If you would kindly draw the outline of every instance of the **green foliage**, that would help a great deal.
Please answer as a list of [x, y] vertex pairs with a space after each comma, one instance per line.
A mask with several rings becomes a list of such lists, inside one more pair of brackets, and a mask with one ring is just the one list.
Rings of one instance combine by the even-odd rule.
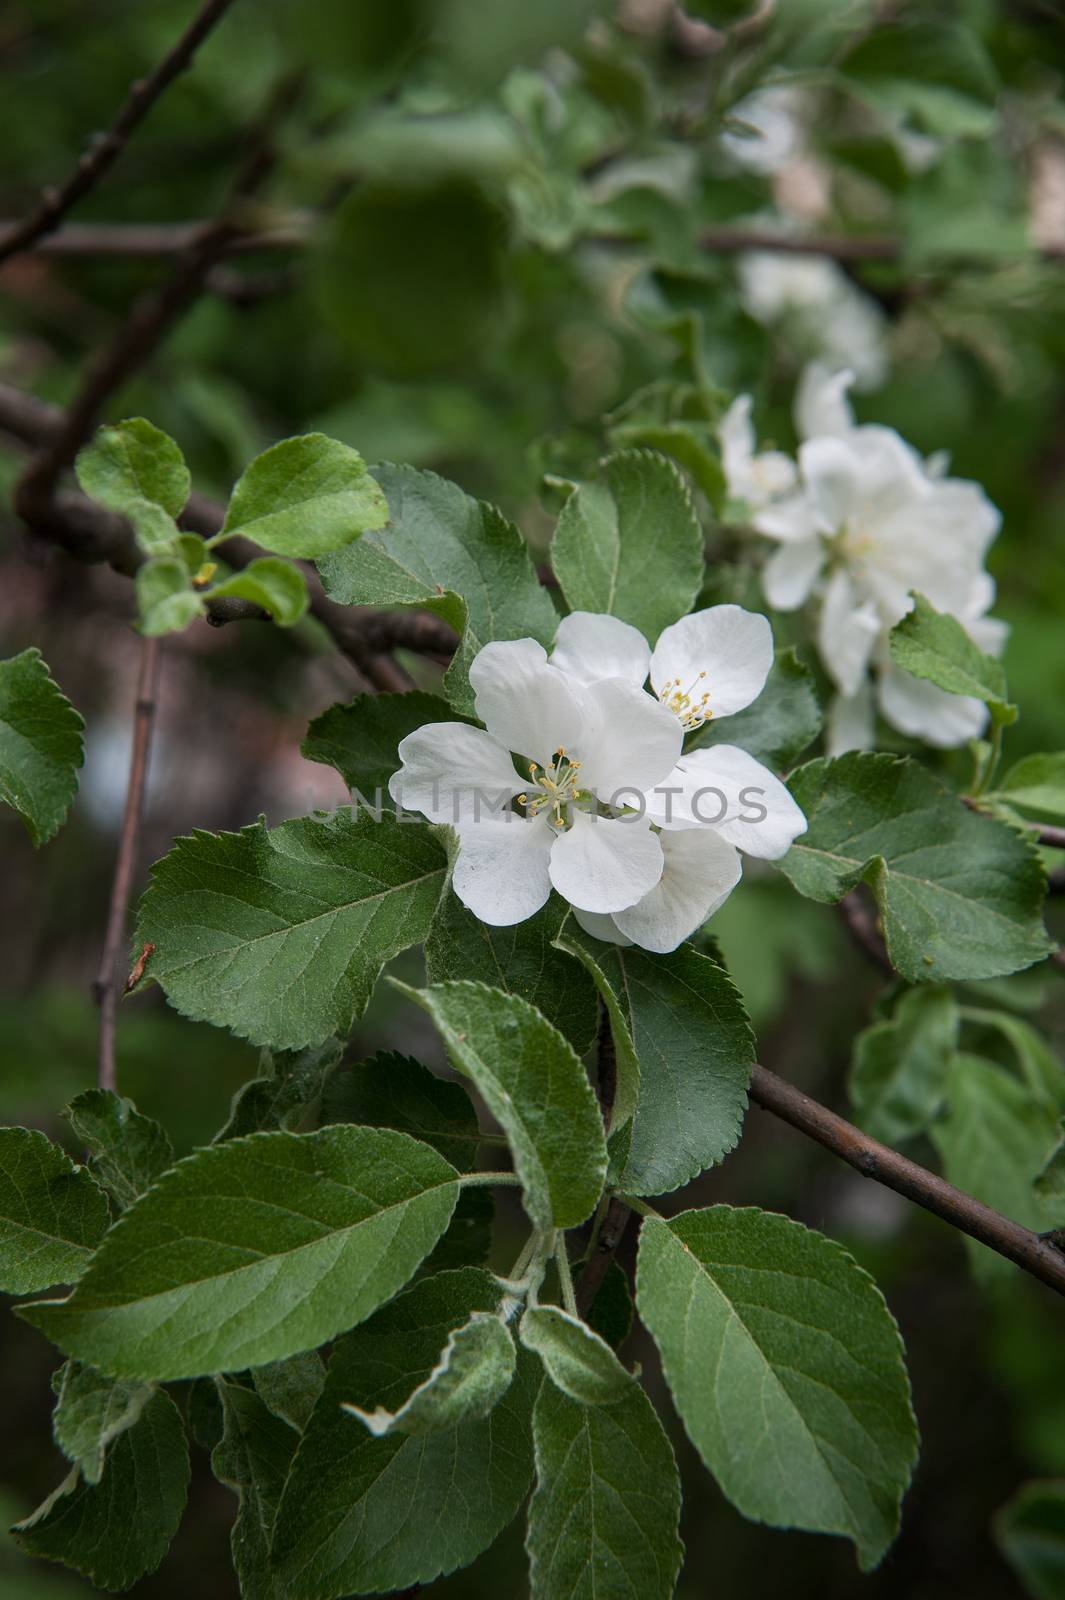
[[552, 564], [570, 608], [615, 615], [639, 628], [653, 642], [661, 630], [691, 608], [701, 584], [703, 539], [687, 485], [676, 467], [666, 457], [648, 450], [626, 450], [607, 457], [599, 480], [577, 486], [564, 505], [552, 544]]
[[531, 1306], [523, 1315], [519, 1328], [520, 1342], [539, 1356], [552, 1383], [582, 1406], [612, 1404], [629, 1396], [636, 1381], [624, 1368], [606, 1341], [584, 1322], [558, 1306]]
[[190, 623], [204, 614], [203, 596], [191, 586], [191, 575], [184, 560], [174, 556], [158, 556], [148, 561], [137, 570], [136, 589], [141, 631], [145, 636], [153, 637], [184, 630]]
[[285, 1593], [270, 1563], [270, 1542], [274, 1519], [299, 1438], [298, 1432], [269, 1408], [259, 1393], [239, 1384], [219, 1379], [216, 1384], [223, 1415], [223, 1432], [210, 1457], [214, 1476], [236, 1492], [240, 1504], [231, 1532], [232, 1559], [245, 1600], [284, 1600]]
[[78, 482], [86, 494], [108, 509], [124, 515], [132, 522], [140, 547], [150, 556], [168, 550], [178, 535], [175, 520], [183, 510], [191, 488], [191, 477], [183, 455], [176, 442], [144, 418], [133, 418], [114, 426], [101, 427], [91, 441], [78, 454], [75, 465]]
[[988, 704], [993, 722], [1007, 724], [1016, 720], [1017, 708], [1006, 700], [1006, 675], [1001, 662], [981, 651], [954, 617], [937, 611], [923, 595], [914, 594], [914, 609], [892, 629], [889, 640], [892, 659], [914, 677], [930, 681], [949, 693], [974, 697]]
[[487, 1416], [510, 1387], [516, 1367], [516, 1352], [512, 1336], [500, 1316], [478, 1311], [465, 1323], [451, 1331], [437, 1363], [431, 1372], [393, 1412], [380, 1406], [372, 1412], [346, 1401], [342, 1408], [358, 1418], [376, 1439], [396, 1433], [416, 1438]]
[[475, 1108], [462, 1085], [436, 1076], [417, 1060], [387, 1051], [363, 1062], [339, 1065], [325, 1080], [320, 1116], [323, 1124], [348, 1123], [399, 1130], [428, 1144], [461, 1172], [473, 1169], [482, 1137]]
[[205, 1149], [175, 1166], [113, 1229], [70, 1298], [23, 1307], [20, 1313], [68, 1353], [116, 1376], [170, 1379], [264, 1364], [314, 1347], [366, 1317], [405, 1283], [448, 1225], [457, 1195], [456, 1172], [434, 1150], [394, 1131], [338, 1126], [310, 1134], [262, 1133]]
[[315, 557], [343, 547], [369, 530], [383, 528], [389, 517], [385, 497], [356, 450], [319, 433], [281, 441], [256, 458], [248, 467], [233, 489], [222, 531], [224, 536], [242, 534], [269, 551], [292, 557]]
[[38, 1130], [0, 1127], [0, 1284], [6, 1293], [34, 1293], [58, 1283], [74, 1282], [85, 1268], [108, 1223], [108, 1201], [85, 1167], [77, 1166]]
[[1065, 1591], [1065, 1483], [1055, 1481], [1027, 1482], [998, 1513], [994, 1523], [995, 1536], [1001, 1550], [1034, 1600], [1060, 1600]]
[[31, 647], [16, 657], [0, 662], [0, 799], [19, 813], [35, 847], [47, 842], [62, 825], [77, 789], [77, 771], [83, 763], [83, 720], [55, 683], [38, 649]]
[[788, 770], [816, 738], [821, 729], [823, 719], [813, 684], [813, 675], [798, 657], [793, 646], [777, 650], [773, 667], [761, 693], [751, 706], [733, 716], [705, 723], [686, 741], [686, 749], [723, 743], [744, 749], [775, 771]]
[[428, 723], [460, 720], [450, 706], [437, 695], [414, 691], [404, 694], [368, 694], [358, 696], [349, 703], [332, 706], [311, 722], [300, 750], [308, 759], [334, 766], [350, 790], [360, 792], [372, 806], [378, 791], [387, 796], [388, 779], [399, 770], [398, 744], [405, 736]]
[[106, 1452], [116, 1438], [136, 1423], [155, 1391], [150, 1384], [109, 1378], [76, 1362], [67, 1362], [53, 1380], [57, 1396], [52, 1422], [55, 1443], [78, 1469], [87, 1485], [99, 1484], [103, 1473]]
[[839, 1245], [783, 1217], [751, 1208], [714, 1207], [642, 1224], [637, 1289], [638, 1307], [660, 1350], [667, 1381], [687, 1432], [724, 1492], [746, 1515], [770, 1523], [844, 1535], [853, 1539], [863, 1571], [876, 1566], [897, 1533], [900, 1503], [915, 1463], [918, 1445], [899, 1333], [876, 1285]]
[[90, 1171], [120, 1209], [130, 1206], [173, 1162], [173, 1150], [169, 1137], [160, 1124], [138, 1112], [132, 1102], [109, 1090], [91, 1088], [75, 1098], [64, 1113], [76, 1138], [87, 1147], [91, 1158]]
[[890, 1145], [911, 1138], [927, 1129], [944, 1100], [952, 1055], [957, 1043], [959, 1021], [956, 1004], [949, 989], [933, 987], [903, 993], [890, 1019], [876, 1021], [856, 1038], [848, 1090], [860, 1123], [874, 1137]]
[[298, 1130], [306, 1115], [319, 1101], [330, 1074], [341, 1058], [342, 1048], [334, 1039], [297, 1052], [262, 1052], [262, 1075], [247, 1081], [234, 1096], [228, 1120], [215, 1136], [215, 1142], [273, 1129]]
[[1051, 754], [1037, 754], [1026, 757], [1013, 764], [998, 782], [988, 800], [1000, 800], [1011, 807], [1059, 823], [1065, 821], [1065, 751]]
[[789, 784], [810, 825], [782, 861], [782, 868], [800, 893], [823, 902], [834, 902], [862, 881], [871, 887], [880, 909], [888, 951], [895, 969], [909, 982], [995, 977], [1027, 967], [1047, 954], [1049, 947], [1040, 914], [1044, 891], [1043, 876], [1031, 847], [1008, 827], [969, 811], [916, 762], [873, 753], [810, 762], [796, 772]]
[[285, 561], [259, 557], [251, 562], [247, 567], [212, 585], [209, 598], [233, 597], [245, 599], [263, 608], [282, 626], [292, 626], [305, 616], [309, 602], [305, 578], [299, 569]]

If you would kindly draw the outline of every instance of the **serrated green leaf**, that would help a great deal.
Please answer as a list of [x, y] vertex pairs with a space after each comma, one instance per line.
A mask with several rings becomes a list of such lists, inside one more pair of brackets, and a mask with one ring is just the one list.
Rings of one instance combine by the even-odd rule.
[[19, 813], [35, 846], [48, 842], [63, 823], [78, 787], [77, 772], [84, 760], [83, 720], [55, 683], [39, 650], [33, 647], [0, 664], [0, 799]]
[[429, 1147], [397, 1132], [340, 1126], [310, 1134], [262, 1133], [202, 1149], [176, 1165], [118, 1221], [75, 1292], [64, 1301], [44, 1301], [21, 1307], [19, 1313], [68, 1353], [114, 1375], [166, 1380], [257, 1366], [315, 1347], [363, 1319], [407, 1281], [447, 1227], [458, 1193], [455, 1170]]
[[251, 561], [248, 566], [213, 585], [204, 595], [205, 599], [230, 596], [246, 599], [268, 611], [280, 626], [293, 626], [306, 614], [309, 603], [306, 581], [301, 571], [290, 562], [272, 558], [261, 558]]
[[622, 1166], [616, 1184], [631, 1194], [654, 1194], [672, 1191], [724, 1157], [736, 1145], [746, 1108], [754, 1041], [743, 1001], [721, 964], [686, 945], [666, 956], [605, 944], [568, 924], [559, 944], [587, 965], [609, 1009], [618, 1061], [618, 1092], [612, 1131], [623, 1129], [632, 1106], [632, 1124], [627, 1153], [611, 1151]]
[[75, 459], [75, 472], [80, 486], [86, 494], [110, 510], [127, 514], [131, 503], [146, 502], [158, 506], [171, 518], [176, 518], [184, 508], [191, 488], [191, 478], [182, 453], [175, 441], [144, 418], [132, 418], [115, 425], [101, 426]]
[[375, 1440], [341, 1405], [394, 1408], [430, 1375], [451, 1332], [477, 1312], [496, 1313], [502, 1289], [489, 1273], [470, 1268], [425, 1278], [336, 1345], [323, 1393], [301, 1442], [277, 1516], [273, 1560], [290, 1593], [306, 1600], [333, 1600], [336, 1596], [403, 1589], [466, 1565], [487, 1548], [516, 1513], [527, 1492], [532, 1473], [531, 1411], [539, 1377], [536, 1361], [519, 1350], [515, 1379], [496, 1407], [482, 1419], [416, 1438], [395, 1434]]
[[487, 1416], [510, 1387], [516, 1369], [516, 1354], [513, 1338], [499, 1315], [477, 1311], [461, 1326], [451, 1331], [433, 1370], [394, 1411], [378, 1405], [371, 1411], [347, 1401], [342, 1409], [359, 1419], [375, 1439], [396, 1433], [416, 1438]]
[[570, 608], [612, 614], [639, 628], [652, 643], [662, 629], [690, 610], [697, 596], [703, 574], [703, 538], [686, 483], [672, 461], [652, 450], [624, 450], [605, 459], [600, 480], [579, 486], [564, 505], [551, 547], [552, 565]]
[[1030, 845], [1007, 826], [972, 812], [911, 759], [865, 753], [812, 761], [794, 773], [788, 785], [808, 819], [808, 828], [779, 865], [802, 895], [830, 904], [864, 880], [872, 888], [880, 909], [889, 956], [896, 970], [909, 982], [986, 978], [1008, 974], [1033, 964], [1051, 949], [1040, 916], [1045, 886], [1039, 863]]
[[612, 443], [621, 447], [636, 448], [643, 447], [670, 457], [689, 474], [715, 510], [720, 511], [726, 500], [727, 484], [713, 428], [705, 423], [693, 420], [663, 422], [624, 420], [611, 427], [609, 436]]
[[141, 1114], [132, 1102], [109, 1090], [91, 1089], [80, 1093], [63, 1111], [77, 1139], [87, 1147], [92, 1158], [92, 1173], [122, 1209], [127, 1207], [154, 1182], [173, 1162], [173, 1149], [168, 1135], [158, 1122]]
[[530, 1558], [532, 1600], [587, 1600], [600, 1595], [623, 1600], [671, 1600], [684, 1551], [677, 1532], [682, 1491], [673, 1452], [651, 1403], [634, 1381], [625, 1397], [609, 1405], [581, 1405], [550, 1383], [543, 1383], [534, 1412], [537, 1484], [530, 1507], [527, 1546]]
[[137, 1421], [113, 1441], [100, 1483], [88, 1484], [75, 1467], [61, 1485], [32, 1515], [11, 1529], [15, 1541], [26, 1554], [62, 1563], [81, 1573], [98, 1588], [115, 1591], [125, 1590], [159, 1565], [179, 1524], [185, 1506], [189, 1476], [189, 1460], [181, 1418], [169, 1396], [157, 1390], [147, 1402]]
[[0, 1129], [0, 1288], [11, 1294], [35, 1293], [59, 1283], [72, 1283], [82, 1274], [110, 1221], [106, 1196], [84, 1167], [77, 1166], [38, 1130], [8, 1127]]
[[1010, 1501], [998, 1511], [993, 1522], [994, 1535], [1000, 1549], [1034, 1600], [1062, 1600], [1065, 1595], [1065, 1481], [1048, 1480], [1024, 1483]]
[[992, 800], [1001, 800], [1012, 807], [1058, 822], [1065, 822], [1065, 752], [1029, 755], [1014, 764], [996, 786], [994, 793], [986, 798]]
[[431, 983], [463, 978], [482, 981], [530, 1002], [566, 1037], [579, 1055], [584, 1053], [594, 1040], [597, 1016], [594, 984], [582, 967], [554, 946], [569, 909], [556, 893], [536, 915], [510, 927], [495, 927], [482, 922], [450, 892], [441, 897], [425, 946], [426, 972]]
[[238, 1495], [239, 1507], [231, 1532], [231, 1553], [243, 1600], [288, 1600], [288, 1594], [270, 1563], [270, 1542], [275, 1515], [300, 1434], [270, 1410], [256, 1391], [234, 1383], [219, 1380], [217, 1384], [223, 1411], [223, 1435], [212, 1451], [211, 1463], [214, 1476]]
[[987, 704], [995, 721], [1006, 724], [1016, 721], [1017, 709], [1006, 700], [1006, 675], [1001, 661], [981, 651], [954, 616], [938, 612], [922, 594], [913, 593], [914, 607], [889, 633], [889, 646], [892, 660], [912, 676], [929, 681], [951, 694], [974, 697]]
[[109, 1378], [76, 1362], [68, 1361], [52, 1381], [58, 1396], [52, 1419], [53, 1438], [65, 1456], [79, 1468], [85, 1481], [90, 1484], [99, 1483], [104, 1469], [105, 1453], [113, 1440], [137, 1421], [154, 1392], [153, 1385]]
[[888, 1144], [896, 1144], [926, 1130], [945, 1097], [949, 1069], [958, 1034], [958, 1011], [949, 988], [928, 988], [908, 992], [901, 996], [892, 1019], [875, 1022], [856, 1038], [848, 1090], [861, 1126], [874, 1137]]
[[312, 558], [347, 545], [367, 531], [383, 528], [389, 517], [384, 494], [356, 449], [321, 434], [313, 433], [280, 441], [251, 462], [235, 486], [228, 506], [222, 532], [226, 535], [239, 533], [268, 550], [284, 556]]
[[495, 508], [474, 500], [455, 485], [429, 472], [385, 464], [373, 469], [388, 498], [390, 526], [318, 562], [326, 592], [340, 603], [422, 607], [446, 619], [461, 636], [460, 647], [444, 679], [449, 699], [458, 710], [471, 715], [474, 709], [468, 678], [469, 663], [486, 642], [530, 637], [550, 647], [559, 621], [548, 594], [539, 584], [529, 549], [516, 529]]
[[147, 561], [138, 569], [135, 580], [141, 633], [147, 636], [159, 636], [184, 629], [192, 622], [204, 614], [204, 603], [201, 594], [192, 588], [191, 577], [184, 560], [176, 557], [160, 556]]
[[303, 1431], [319, 1397], [325, 1380], [325, 1368], [320, 1354], [314, 1349], [256, 1368], [251, 1375], [255, 1389], [269, 1410], [299, 1432]]
[[382, 1052], [364, 1062], [337, 1065], [324, 1084], [320, 1116], [321, 1124], [346, 1123], [397, 1129], [429, 1144], [461, 1172], [475, 1168], [477, 1151], [483, 1139], [474, 1107], [463, 1085], [438, 1077], [416, 1059], [393, 1052]]
[[665, 1374], [686, 1430], [722, 1490], [744, 1515], [770, 1524], [843, 1535], [853, 1539], [863, 1571], [876, 1565], [897, 1533], [900, 1503], [916, 1459], [918, 1442], [899, 1332], [874, 1282], [840, 1245], [782, 1216], [748, 1208], [717, 1206], [663, 1220], [648, 1218], [641, 1229], [637, 1283], [637, 1306], [661, 1353]]
[[153, 869], [151, 885], [141, 903], [135, 940], [156, 945], [148, 976], [161, 984], [171, 1004], [184, 1015], [226, 1027], [256, 1043], [294, 1050], [345, 1033], [366, 1005], [383, 963], [425, 937], [444, 881], [446, 859], [443, 847], [425, 824], [400, 824], [386, 816], [378, 823], [340, 811], [329, 817], [298, 818], [270, 831], [260, 822], [233, 834], [196, 833], [181, 840]]
[[612, 1404], [628, 1396], [636, 1380], [623, 1366], [608, 1344], [586, 1323], [557, 1306], [544, 1305], [527, 1308], [519, 1325], [519, 1337], [522, 1344], [539, 1356], [551, 1381], [572, 1399], [584, 1405]]
[[563, 1036], [527, 1002], [477, 982], [446, 982], [419, 991], [397, 983], [398, 987], [432, 1016], [456, 1068], [471, 1079], [508, 1137], [516, 1171], [522, 1180], [524, 1208], [537, 1228], [575, 1227], [592, 1212], [601, 1194], [606, 1170], [606, 1152], [599, 1109], [581, 1062]]
[[[234, 1096], [227, 1122], [214, 1137], [214, 1143], [256, 1132], [280, 1128], [297, 1132], [301, 1121], [320, 1098], [328, 1076], [342, 1058], [343, 1045], [331, 1038], [323, 1044], [309, 1047], [299, 1052], [263, 1052], [264, 1073], [241, 1086]], [[329, 1120], [362, 1121], [358, 1118], [334, 1118]]]
[[824, 719], [813, 686], [813, 675], [798, 657], [793, 646], [776, 650], [775, 661], [762, 692], [751, 706], [733, 716], [705, 723], [686, 743], [686, 749], [725, 743], [744, 749], [775, 771], [786, 771], [819, 734]]
[[311, 722], [300, 750], [307, 759], [331, 765], [341, 774], [350, 791], [358, 790], [372, 806], [379, 792], [388, 805], [388, 781], [399, 769], [398, 742], [408, 734], [429, 723], [460, 720], [453, 709], [438, 695], [414, 691], [402, 694], [370, 694], [357, 696], [350, 703], [333, 705]]

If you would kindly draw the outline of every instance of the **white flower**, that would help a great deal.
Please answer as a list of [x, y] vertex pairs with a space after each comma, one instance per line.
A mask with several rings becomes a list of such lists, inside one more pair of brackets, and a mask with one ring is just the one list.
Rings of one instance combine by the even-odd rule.
[[735, 163], [749, 171], [768, 176], [781, 171], [799, 154], [803, 143], [803, 129], [800, 114], [803, 108], [803, 95], [793, 85], [775, 85], [754, 92], [738, 103], [730, 113], [731, 127], [720, 135], [720, 145]]
[[949, 694], [902, 671], [890, 661], [889, 631], [912, 607], [911, 590], [923, 593], [937, 609], [957, 617], [983, 648], [1002, 648], [1002, 626], [985, 615], [994, 599], [994, 586], [982, 563], [1000, 524], [1000, 515], [977, 484], [947, 477], [943, 459], [926, 462], [893, 430], [878, 426], [855, 426], [845, 394], [853, 375], [813, 368], [799, 386], [795, 420], [804, 440], [799, 451], [801, 487], [794, 493], [754, 514], [753, 525], [780, 545], [762, 572], [768, 602], [779, 610], [794, 610], [815, 592], [820, 602], [817, 646], [841, 697], [830, 719], [830, 753], [872, 742], [872, 704], [867, 692], [868, 672], [875, 669], [880, 711], [897, 729], [948, 748], [980, 733], [988, 715], [981, 701]]
[[[664, 630], [653, 653], [639, 631], [613, 617], [576, 612], [561, 621], [552, 658], [531, 639], [488, 644], [475, 657], [469, 673], [483, 730], [460, 723], [431, 723], [407, 736], [398, 747], [402, 765], [388, 785], [395, 801], [436, 821], [453, 823], [460, 843], [452, 880], [456, 894], [482, 921], [511, 926], [539, 911], [554, 886], [591, 933], [663, 952], [677, 947], [723, 902], [741, 875], [737, 849], [768, 858], [783, 855], [806, 821], [783, 784], [744, 751], [723, 744], [683, 754], [684, 732], [745, 708], [761, 692], [772, 661], [772, 638], [767, 619], [727, 605], [691, 615]], [[519, 776], [514, 757], [520, 757], [529, 777]]]
[[778, 328], [800, 359], [823, 359], [834, 367], [846, 364], [854, 373], [859, 388], [875, 388], [883, 382], [888, 368], [884, 317], [877, 303], [861, 291], [833, 260], [822, 256], [760, 251], [743, 254], [737, 261], [741, 295], [746, 311], [759, 322]]
[[734, 400], [723, 417], [718, 429], [722, 460], [729, 497], [743, 504], [749, 512], [765, 506], [793, 489], [797, 479], [797, 467], [790, 457], [779, 451], [755, 452], [756, 439], [751, 415], [752, 398], [742, 394]]

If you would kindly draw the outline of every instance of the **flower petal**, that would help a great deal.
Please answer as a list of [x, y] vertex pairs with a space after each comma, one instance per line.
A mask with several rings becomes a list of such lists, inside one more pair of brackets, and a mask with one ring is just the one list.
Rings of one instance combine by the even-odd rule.
[[511, 926], [535, 914], [545, 903], [550, 894], [549, 859], [555, 835], [544, 817], [529, 820], [510, 812], [507, 817], [458, 826], [459, 847], [451, 884], [462, 903], [484, 922], [494, 926]]
[[738, 851], [715, 830], [708, 828], [661, 836], [665, 862], [661, 880], [636, 906], [616, 914], [613, 920], [618, 930], [638, 946], [656, 953], [671, 952], [700, 927], [724, 903], [742, 875], [742, 865]]
[[669, 772], [680, 754], [684, 732], [677, 717], [649, 693], [615, 677], [586, 686], [584, 691], [587, 714], [585, 728], [576, 744], [570, 747], [581, 761], [580, 788], [592, 790], [604, 803], [631, 807], [639, 795]]
[[633, 941], [620, 931], [612, 915], [586, 912], [574, 907], [573, 914], [581, 928], [592, 936], [602, 941], [624, 947], [632, 946]]
[[559, 625], [550, 664], [583, 684], [616, 677], [626, 679], [639, 689], [647, 678], [651, 650], [643, 635], [634, 627], [611, 615], [576, 611], [563, 618]]
[[885, 718], [900, 731], [939, 748], [953, 748], [981, 735], [988, 721], [988, 708], [976, 698], [947, 693], [931, 682], [918, 679], [891, 664], [879, 679], [878, 694], [880, 708]]
[[826, 754], [830, 757], [835, 757], [853, 750], [868, 750], [875, 746], [875, 723], [871, 683], [865, 678], [853, 696], [836, 695], [829, 708], [825, 730]]
[[773, 662], [772, 630], [766, 618], [735, 605], [720, 605], [685, 616], [662, 632], [652, 656], [650, 674], [656, 692], [662, 694], [668, 684], [679, 679], [681, 691], [691, 694], [694, 703], [707, 692], [709, 709], [715, 718], [734, 714], [752, 703], [761, 692]]
[[818, 528], [828, 534], [833, 534], [843, 527], [859, 502], [861, 491], [861, 463], [856, 450], [839, 438], [819, 437], [800, 445], [799, 456], [801, 469]]
[[751, 520], [751, 525], [759, 532], [785, 543], [804, 542], [819, 534], [818, 521], [812, 501], [806, 491], [799, 491], [758, 512]]
[[824, 437], [841, 437], [854, 427], [853, 413], [846, 395], [855, 380], [854, 371], [847, 369], [833, 371], [822, 362], [810, 362], [802, 373], [796, 394], [794, 418], [797, 431], [803, 440]]
[[838, 569], [829, 581], [824, 597], [819, 624], [819, 649], [826, 668], [842, 693], [849, 696], [856, 692], [865, 674], [880, 627], [880, 620], [873, 602], [858, 603], [850, 577], [844, 569]]
[[777, 610], [786, 611], [794, 610], [805, 602], [823, 566], [825, 556], [824, 547], [819, 537], [783, 544], [773, 554], [762, 570], [762, 584], [768, 603]]
[[684, 755], [666, 782], [647, 795], [647, 816], [666, 832], [710, 828], [747, 854], [769, 859], [778, 859], [807, 827], [806, 818], [783, 783], [749, 753], [737, 747], [723, 744], [694, 750]]
[[456, 823], [475, 814], [485, 815], [500, 810], [524, 787], [507, 751], [485, 731], [462, 723], [441, 722], [427, 724], [406, 736], [397, 747], [402, 766], [389, 780], [389, 791], [394, 801], [408, 810], [418, 811], [434, 822]]
[[548, 662], [544, 648], [531, 639], [488, 643], [479, 651], [470, 665], [469, 678], [474, 691], [477, 715], [500, 746], [547, 766], [559, 748], [573, 749], [585, 724], [581, 688]]
[[550, 878], [555, 888], [575, 907], [590, 912], [613, 913], [633, 905], [652, 889], [662, 874], [663, 854], [659, 839], [645, 818], [609, 819], [578, 810], [569, 829], [556, 837], [550, 859]]

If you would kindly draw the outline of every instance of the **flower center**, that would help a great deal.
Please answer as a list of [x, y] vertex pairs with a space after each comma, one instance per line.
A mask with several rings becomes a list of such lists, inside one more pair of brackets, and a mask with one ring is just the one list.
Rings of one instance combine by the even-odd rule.
[[520, 804], [527, 807], [528, 816], [536, 816], [545, 810], [550, 812], [549, 821], [559, 831], [568, 826], [570, 819], [567, 814], [569, 804], [585, 798], [579, 787], [579, 774], [582, 763], [568, 757], [563, 747], [558, 747], [549, 766], [542, 766], [534, 761], [528, 765], [534, 791], [531, 800], [529, 792], [524, 792], [517, 797]]
[[680, 677], [667, 681], [658, 694], [659, 700], [679, 718], [685, 732], [692, 731], [711, 719], [712, 715], [709, 705], [709, 692], [698, 693], [700, 684], [707, 674], [701, 670], [685, 690]]

